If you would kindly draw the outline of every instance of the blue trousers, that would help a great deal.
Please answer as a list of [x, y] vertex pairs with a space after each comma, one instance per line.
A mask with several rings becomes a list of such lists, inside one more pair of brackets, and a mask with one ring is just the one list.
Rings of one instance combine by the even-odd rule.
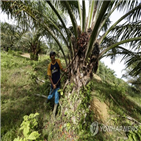
[[[52, 99], [55, 96], [55, 104], [58, 104], [59, 103], [59, 92], [58, 91], [60, 88], [59, 87], [53, 90], [53, 92], [52, 92], [52, 88], [50, 89], [50, 92], [47, 99], [49, 99], [49, 100]], [[51, 92], [52, 92], [52, 93]]]

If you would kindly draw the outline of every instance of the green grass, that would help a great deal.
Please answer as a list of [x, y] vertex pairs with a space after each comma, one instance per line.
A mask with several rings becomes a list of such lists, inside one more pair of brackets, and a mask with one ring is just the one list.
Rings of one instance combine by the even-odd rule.
[[[1, 115], [2, 121], [1, 119], [2, 126], [1, 131], [2, 141], [13, 141], [18, 135], [22, 135], [19, 132], [20, 124], [22, 123], [24, 115], [29, 115], [37, 112], [40, 114], [39, 121], [39, 125], [37, 130], [41, 133], [42, 138], [49, 140], [55, 140], [56, 137], [59, 141], [67, 139], [67, 135], [63, 134], [60, 128], [61, 123], [61, 119], [59, 120], [57, 125], [51, 124], [50, 119], [50, 114], [51, 116], [54, 101], [53, 100], [48, 104], [45, 103], [46, 99], [38, 97], [33, 94], [42, 94], [48, 96], [50, 88], [50, 83], [47, 77], [47, 66], [50, 61], [49, 56], [42, 56], [38, 62], [32, 61], [30, 59], [22, 57], [18, 54], [12, 53], [1, 52]], [[95, 80], [93, 80], [92, 95], [100, 99], [106, 103], [109, 107], [110, 111], [109, 110], [109, 115], [114, 114], [118, 115], [116, 124], [124, 124], [128, 122], [121, 117], [126, 114], [141, 122], [141, 94], [137, 93], [129, 88], [126, 83], [120, 80], [117, 80], [116, 83], [109, 83], [105, 81], [98, 82]], [[99, 133], [97, 136], [89, 138], [89, 140], [105, 140], [103, 139], [109, 140], [113, 140], [113, 136], [106, 135], [103, 133]], [[38, 78], [36, 77], [47, 81], [44, 83], [40, 82], [36, 83], [35, 79]], [[62, 84], [65, 82], [67, 77], [65, 76], [62, 80]], [[115, 82], [116, 78], [114, 78], [114, 82]], [[65, 62], [61, 59], [63, 63]]]
[[[1, 131], [2, 139], [4, 141], [12, 141], [17, 135], [15, 134], [18, 130], [23, 119], [24, 114], [25, 115], [29, 115], [31, 113], [39, 112], [41, 116], [47, 113], [48, 112], [44, 107], [43, 103], [45, 102], [45, 99], [36, 97], [34, 94], [42, 92], [41, 91], [42, 86], [35, 84], [34, 79], [32, 79], [35, 74], [36, 77], [36, 72], [34, 71], [34, 67], [37, 63], [38, 62], [31, 61], [28, 59], [17, 56], [14, 56], [11, 54], [1, 52], [1, 61], [2, 62], [1, 69], [2, 74], [1, 77], [1, 113], [2, 121], [1, 119], [2, 127]], [[45, 83], [48, 85], [45, 87], [49, 87], [48, 83]], [[48, 91], [46, 91], [46, 96], [48, 93]], [[42, 74], [42, 77], [46, 75]], [[45, 71], [44, 68], [43, 71]]]
[[[93, 89], [92, 96], [95, 97], [96, 97], [102, 101], [104, 101], [108, 106], [110, 126], [139, 126], [138, 124], [134, 122], [134, 119], [141, 123], [141, 102], [135, 100], [138, 98], [141, 98], [141, 94], [140, 93], [136, 93], [130, 90], [129, 92], [129, 87], [125, 87], [125, 85], [119, 85], [121, 86], [113, 85], [112, 85], [106, 82], [98, 82], [94, 81], [93, 84]], [[123, 137], [120, 139], [123, 140], [123, 138], [127, 136], [126, 135], [124, 132], [112, 132], [112, 140], [116, 140], [118, 136], [119, 137]], [[110, 138], [106, 139], [109, 140], [110, 140]], [[129, 118], [127, 117], [131, 117], [131, 119]], [[95, 138], [99, 138], [98, 136]], [[131, 94], [135, 93], [134, 94], [134, 95]]]
[[[107, 83], [100, 82], [98, 83], [94, 83], [93, 85], [95, 93], [99, 94], [97, 96], [103, 97], [104, 101], [112, 102], [114, 105], [115, 106], [111, 107], [112, 110], [112, 107], [114, 111], [117, 112], [117, 111], [115, 110], [117, 105], [117, 109], [120, 109], [118, 110], [128, 114], [133, 117], [139, 120], [140, 122], [141, 120], [141, 103], [136, 104], [138, 103], [134, 100], [136, 99], [134, 96], [129, 98], [129, 94], [132, 92], [128, 93], [127, 94], [128, 90], [128, 89], [125, 88], [127, 87], [121, 86], [111, 85]], [[141, 99], [141, 95], [140, 94], [135, 94], [138, 95]]]

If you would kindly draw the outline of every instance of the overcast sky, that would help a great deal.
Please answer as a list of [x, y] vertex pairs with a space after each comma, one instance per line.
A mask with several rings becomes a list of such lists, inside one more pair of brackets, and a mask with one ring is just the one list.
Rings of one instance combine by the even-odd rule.
[[[100, 61], [104, 62], [105, 65], [109, 67], [107, 68], [109, 68], [115, 71], [116, 77], [121, 78], [122, 76], [123, 73], [124, 75], [124, 71], [122, 71], [125, 67], [123, 60], [121, 63], [121, 57], [117, 57], [114, 63], [112, 65], [111, 60], [110, 58], [104, 58]], [[1, 9], [0, 12], [0, 21], [3, 22], [7, 22], [11, 24], [15, 24], [16, 22], [15, 23], [14, 19], [9, 20], [7, 15], [1, 12]], [[119, 19], [119, 16], [120, 18], [122, 14], [123, 16], [123, 13], [115, 11], [113, 15], [111, 16], [110, 20], [114, 22], [118, 20], [116, 19]]]

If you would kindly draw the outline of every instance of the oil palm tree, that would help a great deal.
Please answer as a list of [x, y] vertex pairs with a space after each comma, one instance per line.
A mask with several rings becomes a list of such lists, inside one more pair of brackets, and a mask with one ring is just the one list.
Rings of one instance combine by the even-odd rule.
[[15, 26], [16, 25], [11, 25], [5, 22], [6, 23], [1, 23], [1, 46], [3, 50], [8, 51], [9, 49], [13, 50], [17, 50], [18, 46], [16, 44], [19, 39], [20, 41], [20, 38], [22, 34], [20, 31], [19, 27]]
[[32, 29], [31, 31], [27, 31], [22, 35], [20, 41], [19, 39], [19, 44], [23, 45], [25, 49], [26, 47], [27, 49], [30, 54], [30, 59], [33, 60], [37, 61], [38, 60], [38, 56], [41, 51], [41, 48], [42, 40], [41, 40], [44, 34], [44, 31], [40, 29]]

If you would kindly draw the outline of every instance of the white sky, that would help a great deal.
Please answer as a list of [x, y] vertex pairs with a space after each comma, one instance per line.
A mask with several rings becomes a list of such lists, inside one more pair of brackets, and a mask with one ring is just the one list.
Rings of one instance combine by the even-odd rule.
[[1, 8], [0, 10], [0, 22], [7, 22], [11, 24], [15, 24], [15, 20], [13, 19], [8, 19], [8, 18], [7, 14], [1, 12]]
[[[100, 61], [104, 62], [105, 65], [109, 68], [115, 71], [116, 77], [120, 78], [123, 76], [121, 75], [125, 73], [122, 71], [125, 67], [123, 60], [121, 63], [121, 57], [116, 58], [115, 62], [113, 64], [111, 63], [111, 59], [109, 58], [105, 58], [107, 57], [104, 58]], [[11, 24], [15, 24], [15, 23], [14, 19], [9, 20], [7, 15], [1, 12], [1, 9], [0, 12], [0, 22], [7, 22]], [[114, 22], [118, 19], [120, 18], [117, 18], [122, 16], [120, 15], [124, 15], [122, 13], [115, 11], [113, 15], [111, 17], [111, 21], [115, 21]]]

